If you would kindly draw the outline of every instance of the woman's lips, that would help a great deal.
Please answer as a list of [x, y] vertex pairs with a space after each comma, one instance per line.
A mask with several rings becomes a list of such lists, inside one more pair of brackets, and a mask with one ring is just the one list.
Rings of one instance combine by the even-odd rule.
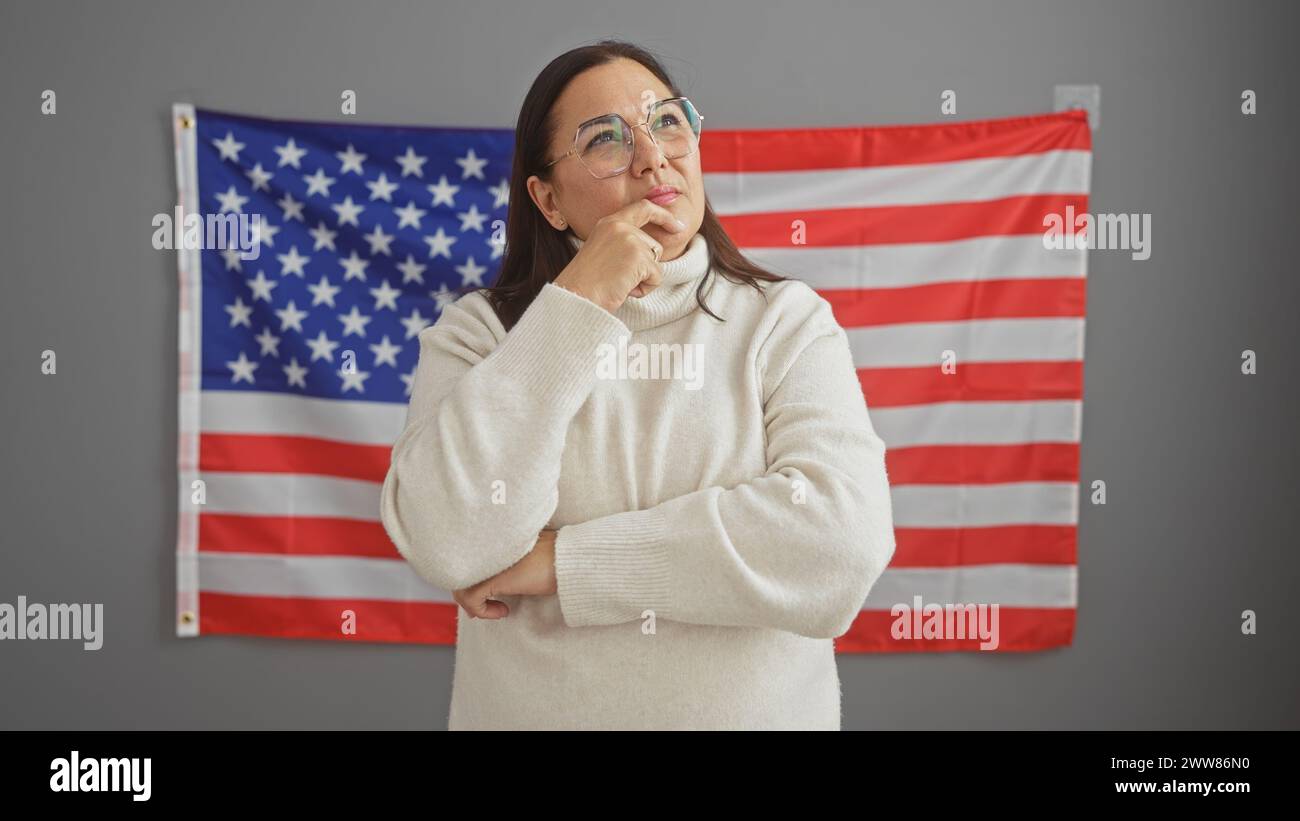
[[661, 194], [645, 197], [649, 200], [659, 205], [666, 205], [674, 201], [679, 195], [677, 192], [670, 191]]

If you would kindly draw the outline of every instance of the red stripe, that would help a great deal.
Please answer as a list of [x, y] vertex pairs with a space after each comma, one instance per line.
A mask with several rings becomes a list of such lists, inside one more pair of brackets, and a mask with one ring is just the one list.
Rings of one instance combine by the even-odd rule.
[[896, 549], [889, 568], [928, 568], [1007, 563], [1066, 565], [1077, 564], [1077, 525], [1010, 525], [1006, 526], [947, 528], [895, 528]]
[[[450, 603], [352, 599], [252, 596], [207, 592], [199, 592], [200, 634], [234, 634], [360, 642], [368, 641], [437, 644], [455, 644], [457, 605]], [[355, 614], [355, 635], [343, 633], [344, 612], [350, 610]]]
[[[263, 597], [202, 592], [200, 596], [200, 633], [250, 635], [283, 638], [302, 638], [353, 642], [362, 641], [455, 645], [458, 606], [450, 603], [422, 603], [367, 600]], [[1076, 611], [1072, 608], [1032, 608], [998, 607], [999, 651], [1024, 651], [1045, 649], [1072, 644]], [[860, 613], [847, 633], [834, 641], [835, 652], [929, 652], [979, 649], [979, 640], [895, 640], [890, 633], [895, 617], [887, 610], [867, 610]], [[355, 612], [356, 635], [341, 632], [346, 609]]]
[[1079, 481], [1079, 444], [1067, 442], [1034, 442], [1017, 444], [979, 445], [929, 445], [889, 448], [886, 454], [887, 470], [891, 486], [917, 484], [979, 484], [1013, 482]]
[[830, 289], [817, 292], [830, 303], [837, 321], [845, 328], [874, 326], [912, 322], [943, 322], [993, 318], [1059, 317], [1085, 317], [1086, 279], [1067, 278], [982, 280], [938, 283], [913, 286], [863, 289]]
[[[998, 629], [999, 645], [994, 652], [1042, 650], [1072, 644], [1076, 617], [1075, 608], [1025, 608], [1000, 606], [998, 612]], [[901, 640], [892, 638], [891, 629], [896, 617], [888, 610], [865, 610], [860, 613], [847, 633], [833, 641], [837, 652], [934, 652], [979, 650], [980, 639], [933, 639]]]
[[1091, 134], [1084, 111], [1068, 111], [1059, 113], [968, 122], [872, 127], [854, 126], [717, 129], [706, 128], [701, 134], [700, 149], [701, 169], [706, 173], [722, 173], [796, 171], [873, 167], [933, 163], [1032, 154], [1055, 150], [1091, 150]]
[[336, 555], [396, 559], [402, 559], [380, 522], [337, 517], [279, 516], [246, 515], [204, 512], [199, 517], [199, 549], [208, 552], [234, 552], [288, 555]]
[[1046, 194], [1017, 196], [984, 201], [913, 205], [815, 209], [730, 215], [719, 218], [737, 246], [744, 248], [785, 248], [793, 246], [828, 247], [909, 243], [933, 243], [996, 235], [1041, 235], [1045, 232], [1044, 215], [1063, 214], [1067, 206], [1072, 206], [1077, 214], [1087, 210], [1088, 196], [1080, 194]]
[[[302, 638], [353, 642], [360, 641], [455, 645], [458, 606], [450, 603], [400, 602], [373, 600], [264, 597], [200, 592], [200, 633], [250, 635], [284, 638]], [[999, 607], [999, 651], [1021, 651], [1045, 649], [1072, 644], [1076, 611], [1072, 608], [1033, 608]], [[835, 652], [929, 652], [979, 649], [979, 640], [895, 640], [890, 633], [895, 617], [887, 610], [867, 610], [860, 613], [847, 633], [835, 640]], [[356, 635], [341, 632], [346, 610], [355, 612]]]
[[890, 368], [858, 368], [858, 376], [869, 406], [875, 408], [955, 401], [995, 401], [1083, 399], [1083, 362], [1079, 360], [1064, 361], [973, 363], [959, 364], [955, 373], [944, 374], [937, 365]]
[[200, 469], [207, 471], [234, 471], [256, 473], [293, 473], [323, 475], [383, 483], [391, 460], [391, 446], [357, 444], [306, 436], [202, 433], [200, 441]]

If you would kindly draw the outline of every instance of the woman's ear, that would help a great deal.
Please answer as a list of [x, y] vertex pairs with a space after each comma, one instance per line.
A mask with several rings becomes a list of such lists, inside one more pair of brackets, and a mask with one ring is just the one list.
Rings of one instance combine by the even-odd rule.
[[526, 187], [534, 204], [550, 224], [558, 230], [564, 229], [567, 225], [567, 221], [559, 212], [553, 185], [542, 180], [537, 175], [531, 175], [526, 182]]

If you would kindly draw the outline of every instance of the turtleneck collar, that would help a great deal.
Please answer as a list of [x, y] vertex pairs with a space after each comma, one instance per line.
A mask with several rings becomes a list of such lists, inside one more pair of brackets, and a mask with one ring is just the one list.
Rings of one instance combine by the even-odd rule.
[[[661, 283], [644, 297], [629, 296], [614, 315], [633, 332], [645, 330], [666, 324], [686, 315], [699, 306], [696, 294], [700, 280], [709, 270], [709, 250], [707, 241], [702, 234], [696, 233], [679, 256], [661, 263], [663, 274]], [[575, 249], [580, 249], [585, 242], [573, 234], [567, 234]]]

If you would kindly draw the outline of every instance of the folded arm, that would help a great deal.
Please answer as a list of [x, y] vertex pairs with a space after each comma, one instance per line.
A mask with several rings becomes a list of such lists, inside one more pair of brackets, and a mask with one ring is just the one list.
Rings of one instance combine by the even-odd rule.
[[395, 443], [381, 495], [381, 520], [397, 549], [421, 577], [444, 590], [462, 589], [505, 570], [529, 552], [557, 506], [561, 457], [569, 424], [593, 388], [599, 348], [630, 332], [616, 317], [587, 299], [549, 283], [495, 348], [489, 324], [460, 305], [468, 296], [446, 307], [437, 323], [419, 333], [420, 353], [404, 430]]
[[649, 609], [659, 618], [705, 625], [778, 628], [810, 637], [833, 638], [847, 632], [871, 589], [893, 556], [895, 545], [884, 442], [874, 432], [846, 336], [820, 297], [808, 317], [784, 338], [770, 340], [763, 370], [768, 468], [765, 474], [730, 488], [708, 487], [642, 510], [617, 513], [559, 529], [555, 545], [558, 594], [565, 623], [573, 627], [617, 624], [639, 619]]

